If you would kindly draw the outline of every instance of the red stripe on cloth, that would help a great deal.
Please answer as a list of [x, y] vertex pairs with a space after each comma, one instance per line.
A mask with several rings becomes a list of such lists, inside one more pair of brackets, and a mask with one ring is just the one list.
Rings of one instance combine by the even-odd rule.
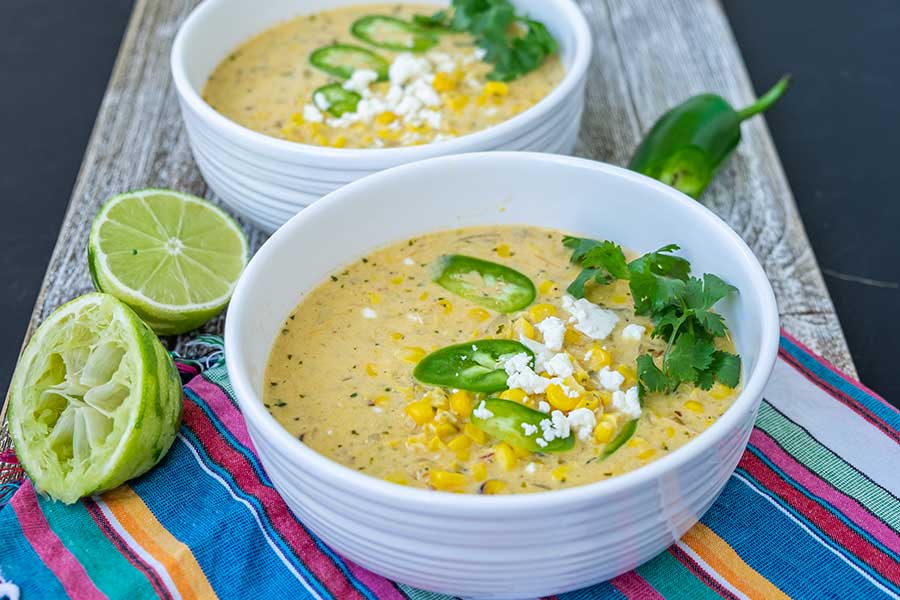
[[669, 553], [702, 582], [713, 591], [717, 593], [727, 600], [740, 600], [731, 591], [726, 588], [714, 577], [702, 567], [689, 555], [676, 545], [672, 545], [669, 549]]
[[896, 585], [900, 584], [900, 564], [884, 552], [859, 535], [827, 509], [803, 494], [783, 479], [759, 458], [750, 452], [745, 452], [739, 465], [771, 492], [775, 494], [816, 526], [824, 535], [860, 560], [882, 576]]
[[347, 560], [346, 563], [351, 573], [380, 599], [389, 600], [406, 600], [407, 596], [398, 591], [390, 581], [356, 564], [351, 561]]
[[834, 506], [854, 523], [873, 537], [896, 553], [900, 554], [900, 535], [876, 516], [871, 513], [855, 499], [845, 494], [811, 471], [780, 447], [772, 437], [758, 429], [754, 429], [751, 434], [750, 443], [787, 474], [810, 492]]
[[630, 600], [664, 600], [664, 598], [655, 588], [635, 571], [629, 571], [610, 580], [610, 584], [614, 586], [617, 590]]
[[787, 351], [781, 350], [778, 355], [783, 361], [795, 369], [799, 374], [818, 387], [830, 396], [857, 414], [880, 431], [893, 440], [900, 443], [900, 433], [892, 426], [876, 415], [861, 403], [817, 377], [810, 372]]
[[95, 585], [82, 566], [51, 529], [39, 505], [35, 491], [30, 481], [26, 481], [20, 488], [11, 501], [23, 534], [41, 560], [58, 579], [68, 596], [74, 600], [91, 600], [108, 598]]
[[243, 445], [252, 449], [252, 443], [243, 416], [223, 390], [217, 385], [202, 377], [197, 377], [188, 384], [189, 389], [202, 398], [210, 407], [229, 432]]
[[827, 369], [832, 372], [851, 385], [871, 396], [886, 406], [899, 413], [900, 410], [888, 402], [881, 396], [866, 386], [862, 382], [852, 379], [840, 371], [832, 364], [816, 353], [803, 343], [782, 328], [781, 335], [789, 339], [792, 343], [800, 348], [813, 359]]
[[333, 561], [318, 546], [316, 542], [297, 521], [276, 490], [259, 479], [254, 468], [245, 457], [227, 442], [207, 416], [194, 402], [188, 399], [184, 406], [184, 425], [190, 428], [202, 443], [207, 454], [219, 465], [228, 471], [238, 487], [244, 492], [257, 498], [265, 510], [265, 516], [294, 553], [334, 597], [342, 599], [360, 599], [365, 598]]

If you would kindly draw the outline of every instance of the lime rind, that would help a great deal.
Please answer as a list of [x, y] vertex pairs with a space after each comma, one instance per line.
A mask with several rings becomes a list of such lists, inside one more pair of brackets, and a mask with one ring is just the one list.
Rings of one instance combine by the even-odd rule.
[[[88, 259], [92, 280], [99, 291], [110, 293], [125, 302], [159, 335], [172, 335], [195, 329], [221, 312], [230, 300], [239, 276], [249, 257], [249, 245], [238, 224], [222, 210], [198, 197], [166, 189], [143, 189], [113, 196], [101, 209], [92, 225], [88, 245]], [[124, 202], [128, 202], [127, 210], [116, 210]]]
[[181, 385], [175, 365], [153, 332], [123, 303], [108, 294], [95, 293], [82, 296], [59, 308], [38, 328], [20, 358], [10, 386], [9, 407], [9, 429], [20, 461], [37, 489], [66, 503], [110, 489], [147, 471], [158, 462], [174, 441], [181, 415]]

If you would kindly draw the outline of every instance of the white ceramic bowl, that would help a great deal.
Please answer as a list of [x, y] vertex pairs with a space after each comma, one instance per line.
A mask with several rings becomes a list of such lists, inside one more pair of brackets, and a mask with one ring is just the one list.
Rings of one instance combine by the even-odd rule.
[[[586, 20], [572, 0], [512, 0], [520, 10], [545, 23], [558, 41], [566, 75], [560, 84], [538, 104], [508, 120], [488, 129], [435, 144], [387, 149], [338, 149], [307, 145], [269, 137], [248, 129], [219, 114], [202, 99], [201, 92], [210, 73], [227, 54], [250, 37], [288, 18], [349, 4], [359, 4], [366, 0], [268, 0], [259, 3], [242, 0], [206, 0], [189, 15], [176, 36], [171, 56], [171, 67], [184, 121], [196, 162], [209, 186], [230, 207], [265, 230], [273, 231], [297, 212], [338, 187], [372, 173], [401, 164], [437, 156], [487, 150], [523, 150], [558, 153], [570, 153], [576, 141], [584, 102], [584, 89], [592, 38]], [[431, 0], [393, 0], [402, 3], [423, 3]], [[436, 4], [447, 4], [449, 0], [433, 0]]]
[[[541, 154], [494, 152], [443, 157], [393, 168], [343, 187], [293, 218], [272, 236], [251, 261], [239, 282], [228, 312], [225, 331], [227, 369], [259, 456], [278, 491], [303, 522], [339, 553], [384, 576], [422, 588], [465, 597], [516, 598], [536, 597], [578, 588], [611, 578], [648, 560], [678, 539], [714, 501], [738, 462], [752, 428], [763, 389], [776, 359], [779, 330], [774, 294], [758, 261], [737, 234], [705, 207], [668, 186], [620, 168], [581, 159]], [[610, 480], [560, 491], [510, 496], [459, 495], [400, 486], [361, 474], [319, 455], [283, 430], [260, 402], [268, 353], [284, 319], [302, 298], [333, 271], [386, 244], [435, 230], [485, 224], [536, 225], [618, 242], [635, 251], [649, 251], [674, 241], [697, 272], [713, 272], [740, 288], [740, 294], [720, 303], [744, 362], [743, 391], [723, 417], [686, 446], [642, 468]]]

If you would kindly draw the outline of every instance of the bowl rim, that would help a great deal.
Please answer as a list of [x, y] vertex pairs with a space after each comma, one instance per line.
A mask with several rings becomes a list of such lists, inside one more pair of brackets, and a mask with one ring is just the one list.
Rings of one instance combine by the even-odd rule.
[[[177, 92], [180, 98], [201, 120], [233, 141], [238, 141], [270, 155], [288, 155], [292, 158], [355, 160], [376, 160], [381, 164], [393, 164], [446, 154], [463, 153], [488, 143], [493, 139], [531, 127], [577, 92], [577, 87], [584, 79], [591, 59], [592, 33], [585, 17], [573, 0], [542, 0], [555, 4], [564, 17], [562, 21], [569, 26], [574, 40], [572, 66], [552, 91], [531, 107], [496, 125], [454, 138], [422, 145], [391, 148], [332, 148], [290, 141], [262, 134], [237, 123], [212, 108], [191, 84], [187, 75], [185, 55], [194, 31], [204, 19], [218, 9], [219, 5], [229, 0], [205, 0], [194, 8], [178, 29], [170, 54], [170, 68]], [[302, 14], [297, 12], [284, 18]]]
[[[729, 432], [741, 427], [749, 412], [754, 414], [777, 358], [780, 334], [778, 310], [773, 290], [758, 259], [737, 233], [707, 207], [671, 187], [645, 176], [617, 166], [581, 158], [528, 152], [498, 152], [494, 151], [439, 157], [398, 166], [368, 176], [338, 189], [294, 216], [266, 241], [249, 263], [236, 287], [225, 323], [225, 355], [228, 374], [244, 418], [269, 439], [290, 462], [302, 463], [306, 469], [331, 478], [342, 488], [351, 488], [369, 501], [399, 504], [413, 503], [421, 510], [447, 511], [463, 516], [501, 515], [510, 510], [550, 509], [613, 496], [630, 488], [637, 489], [689, 464], [727, 438]], [[694, 439], [664, 457], [634, 470], [609, 479], [563, 489], [526, 494], [496, 495], [457, 494], [398, 485], [354, 470], [320, 454], [290, 435], [265, 408], [249, 381], [242, 356], [235, 344], [227, 342], [236, 337], [252, 276], [270, 257], [280, 251], [282, 241], [294, 236], [297, 229], [321, 212], [336, 209], [356, 196], [370, 184], [443, 162], [458, 161], [478, 162], [509, 159], [590, 168], [649, 187], [675, 201], [685, 203], [684, 208], [710, 227], [721, 230], [730, 239], [744, 259], [743, 266], [753, 281], [753, 301], [759, 304], [762, 317], [759, 355], [755, 367], [746, 379], [742, 391], [722, 416]]]

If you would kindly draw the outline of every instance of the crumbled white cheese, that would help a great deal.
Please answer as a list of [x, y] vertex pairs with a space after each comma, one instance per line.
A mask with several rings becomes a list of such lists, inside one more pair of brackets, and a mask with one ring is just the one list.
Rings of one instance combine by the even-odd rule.
[[542, 438], [537, 438], [535, 441], [538, 446], [542, 448], [546, 447], [549, 444]]
[[589, 361], [593, 355], [593, 349], [589, 349], [585, 354], [583, 358], [584, 361]]
[[314, 122], [322, 122], [324, 118], [321, 111], [315, 106], [310, 104], [304, 105], [303, 113], [303, 117], [305, 121]]
[[360, 69], [353, 71], [351, 77], [342, 85], [343, 89], [354, 92], [364, 96], [369, 93], [369, 86], [378, 79], [378, 74], [376, 71], [367, 69]]
[[539, 401], [538, 406], [538, 410], [543, 413], [550, 413], [551, 409], [551, 407], [549, 403], [545, 401]]
[[361, 310], [362, 318], [371, 319], [377, 319], [377, 312], [371, 308], [366, 307]]
[[631, 323], [624, 327], [621, 334], [622, 339], [633, 341], [640, 341], [646, 329], [645, 327], [637, 324]]
[[551, 414], [549, 419], [544, 419], [539, 423], [542, 431], [542, 438], [547, 442], [551, 442], [557, 438], [562, 439], [569, 437], [570, 433], [570, 426], [565, 414], [558, 410], [554, 410]]
[[383, 411], [383, 409], [381, 407], [377, 406], [373, 406], [372, 408], [373, 412], [378, 413], [382, 413]]
[[314, 93], [313, 100], [315, 107], [322, 111], [327, 111], [331, 106], [331, 104], [323, 92]]
[[568, 354], [564, 353], [557, 353], [545, 364], [546, 372], [550, 374], [564, 379], [564, 378], [572, 376], [574, 372], [574, 368]]
[[546, 346], [521, 334], [518, 339], [523, 345], [534, 353], [535, 357], [535, 371], [540, 373], [545, 371], [545, 363], [552, 358], [553, 354]]
[[521, 389], [529, 394], [541, 394], [545, 392], [551, 381], [537, 374], [530, 366], [530, 357], [524, 352], [512, 356], [505, 361], [504, 368], [507, 374], [507, 386], [511, 389]]
[[565, 325], [562, 320], [551, 315], [534, 326], [542, 333], [544, 344], [548, 349], [558, 352], [562, 347], [565, 331]]
[[579, 439], [583, 441], [589, 441], [593, 431], [597, 424], [596, 417], [593, 411], [587, 408], [578, 408], [568, 413], [566, 417], [570, 427], [576, 432]]
[[430, 74], [431, 70], [431, 66], [429, 62], [426, 58], [420, 58], [410, 53], [401, 53], [394, 59], [389, 68], [389, 78], [391, 83], [395, 85], [402, 85], [411, 79]]
[[534, 474], [536, 470], [536, 463], [532, 462], [530, 462], [525, 466], [525, 471], [529, 474]]
[[641, 417], [641, 409], [638, 397], [638, 390], [637, 386], [633, 386], [625, 392], [619, 391], [614, 392], [612, 398], [612, 407], [626, 415], [634, 419]]
[[575, 329], [594, 340], [603, 340], [611, 333], [619, 319], [614, 312], [600, 307], [583, 298], [577, 300], [566, 294], [562, 299], [563, 307], [571, 316], [569, 322], [574, 324]]
[[486, 408], [485, 402], [483, 399], [475, 410], [471, 413], [476, 417], [483, 420], [488, 419], [495, 415], [490, 410]]
[[609, 391], [616, 391], [620, 389], [625, 377], [617, 371], [609, 369], [606, 365], [597, 375], [600, 386]]
[[423, 318], [418, 314], [416, 313], [411, 312], [406, 315], [406, 318], [411, 321], [419, 324], [423, 324], [424, 322]]
[[413, 266], [416, 264], [414, 260], [408, 257], [407, 257], [403, 259], [403, 264], [407, 266]]
[[529, 423], [523, 422], [521, 426], [526, 436], [532, 436], [536, 434], [538, 430], [538, 427], [534, 425]]

